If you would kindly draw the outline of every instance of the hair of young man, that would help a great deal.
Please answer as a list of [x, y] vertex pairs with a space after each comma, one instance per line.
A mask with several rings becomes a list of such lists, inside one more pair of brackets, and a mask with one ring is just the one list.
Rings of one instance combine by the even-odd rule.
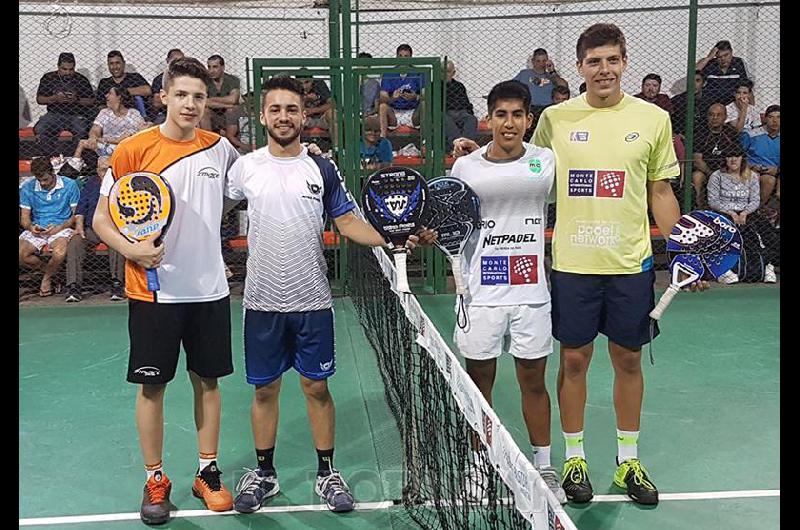
[[300, 98], [302, 108], [303, 94], [303, 89], [300, 83], [295, 79], [289, 76], [279, 75], [271, 78], [262, 85], [261, 95], [262, 109], [264, 109], [266, 105], [267, 96], [270, 91], [280, 89], [287, 90], [296, 94]]
[[523, 108], [527, 112], [530, 107], [531, 97], [529, 89], [522, 83], [516, 80], [509, 80], [496, 84], [490, 91], [488, 97], [488, 110], [491, 117], [499, 100], [518, 100], [522, 102]]
[[772, 113], [776, 112], [780, 112], [780, 105], [774, 104], [767, 107], [765, 113], [765, 117], [769, 116]]
[[358, 56], [356, 57], [361, 58], [373, 58], [373, 57], [370, 53], [366, 52], [359, 52]]
[[39, 177], [45, 175], [49, 171], [53, 170], [49, 157], [45, 156], [41, 156], [32, 159], [31, 164], [31, 172], [34, 176]]
[[400, 53], [402, 51], [407, 51], [412, 55], [413, 55], [413, 51], [411, 46], [408, 44], [401, 44], [397, 47], [396, 51], [396, 55]]
[[591, 26], [584, 31], [579, 37], [576, 47], [576, 52], [578, 63], [582, 63], [587, 54], [588, 50], [606, 45], [619, 45], [621, 54], [623, 58], [627, 58], [626, 41], [624, 34], [615, 24], [599, 23]]
[[725, 50], [732, 50], [732, 47], [730, 41], [726, 40], [721, 40], [716, 43], [715, 47], [720, 51]]
[[183, 54], [182, 50], [178, 48], [173, 48], [168, 51], [166, 58], [167, 62], [169, 62], [169, 59], [174, 53], [178, 53]]
[[570, 98], [570, 89], [562, 85], [556, 85], [553, 89], [553, 94], [559, 93], [560, 94], [565, 95]]
[[212, 81], [207, 69], [198, 59], [190, 57], [181, 57], [170, 62], [165, 70], [163, 78], [163, 88], [166, 92], [175, 79], [179, 77], [191, 77], [201, 80], [205, 86]]
[[119, 57], [124, 63], [124, 58], [122, 54], [119, 50], [113, 50], [107, 53], [107, 59], [110, 59], [114, 57]]
[[220, 66], [224, 66], [225, 64], [224, 58], [218, 54], [214, 54], [207, 59], [207, 62], [214, 61], [219, 61]]
[[65, 63], [70, 64], [75, 64], [75, 58], [73, 53], [69, 52], [63, 52], [59, 54], [57, 65], [61, 66], [60, 65]]
[[658, 75], [654, 73], [650, 73], [645, 76], [642, 81], [643, 86], [645, 82], [649, 80], [654, 80], [658, 82], [660, 86], [662, 82], [662, 78]]
[[548, 55], [548, 52], [543, 48], [538, 48], [534, 50], [533, 55], [534, 58], [543, 55]]
[[376, 131], [380, 131], [380, 121], [378, 116], [370, 116], [365, 118], [363, 124], [363, 131], [371, 130]]
[[752, 91], [753, 89], [754, 84], [752, 80], [748, 79], [741, 79], [737, 82], [736, 86], [736, 90], [741, 87], [745, 87]]

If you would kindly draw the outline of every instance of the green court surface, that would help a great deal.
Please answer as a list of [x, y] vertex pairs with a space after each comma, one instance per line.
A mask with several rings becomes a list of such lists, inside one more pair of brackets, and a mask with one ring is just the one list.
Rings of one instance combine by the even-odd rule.
[[[645, 399], [639, 452], [665, 499], [654, 509], [645, 509], [609, 496], [622, 493], [611, 485], [616, 451], [610, 365], [604, 340], [598, 340], [590, 374], [585, 438], [590, 474], [599, 501], [583, 507], [567, 506], [567, 511], [580, 529], [730, 529], [779, 528], [779, 289], [739, 286], [696, 295], [679, 295], [663, 319], [662, 334], [655, 342], [656, 365], [645, 364]], [[19, 524], [47, 528], [127, 529], [145, 527], [136, 519], [144, 478], [133, 414], [135, 387], [124, 381], [127, 364], [127, 305], [75, 305], [54, 307], [20, 307], [19, 382]], [[349, 299], [336, 299], [337, 374], [330, 382], [337, 409], [336, 466], [343, 472], [363, 509], [341, 516], [322, 510], [312, 488], [316, 461], [297, 375], [292, 371], [284, 377], [276, 457], [282, 492], [268, 504], [270, 512], [250, 515], [208, 515], [189, 489], [197, 460], [190, 385], [183, 369], [167, 389], [164, 467], [173, 482], [172, 502], [185, 513], [164, 527], [182, 529], [417, 528], [401, 508], [386, 502], [399, 498], [402, 485], [402, 449], [395, 424], [387, 406], [375, 356], [364, 337]], [[255, 466], [248, 413], [253, 389], [244, 382], [240, 298], [232, 300], [235, 373], [221, 381], [223, 408], [220, 459], [225, 484], [232, 490], [245, 467]], [[511, 359], [501, 359], [493, 401], [498, 414], [523, 451], [530, 454]], [[448, 340], [454, 323], [453, 296], [421, 296], [419, 301]], [[563, 455], [555, 392], [557, 356], [548, 365], [548, 383], [553, 404], [553, 462], [560, 466]], [[93, 523], [71, 517], [106, 515]], [[700, 500], [684, 500], [680, 494], [702, 493]]]

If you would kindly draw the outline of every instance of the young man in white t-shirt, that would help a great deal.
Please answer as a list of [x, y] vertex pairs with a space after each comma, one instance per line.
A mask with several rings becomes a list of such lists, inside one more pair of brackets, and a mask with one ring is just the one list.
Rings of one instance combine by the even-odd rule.
[[[497, 358], [505, 351], [514, 356], [517, 376], [521, 392], [523, 414], [533, 449], [534, 465], [559, 501], [567, 502], [557, 472], [550, 464], [550, 401], [544, 380], [546, 361], [553, 348], [551, 331], [550, 300], [544, 269], [544, 229], [546, 224], [545, 207], [554, 180], [555, 162], [553, 151], [523, 142], [523, 136], [532, 124], [529, 89], [519, 81], [513, 80], [495, 84], [488, 96], [489, 123], [493, 133], [492, 142], [467, 156], [457, 159], [451, 174], [469, 184], [481, 200], [482, 226], [467, 243], [462, 256], [462, 270], [468, 290], [465, 300], [468, 322], [464, 329], [456, 327], [454, 339], [461, 354], [465, 357], [467, 372], [491, 405]], [[468, 491], [480, 490], [480, 477], [468, 477]]]

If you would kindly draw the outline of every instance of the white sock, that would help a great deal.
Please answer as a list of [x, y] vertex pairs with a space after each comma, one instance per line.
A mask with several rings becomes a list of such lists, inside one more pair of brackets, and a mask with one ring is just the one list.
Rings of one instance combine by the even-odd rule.
[[624, 431], [617, 428], [618, 456], [618, 464], [620, 464], [627, 460], [638, 458], [638, 443], [639, 431]]
[[153, 465], [146, 465], [145, 467], [148, 481], [152, 477], [154, 477], [158, 473], [157, 481], [163, 476], [163, 465], [160, 460], [157, 464]]
[[199, 468], [198, 473], [204, 469], [210, 464], [216, 460], [217, 456], [212, 453], [199, 453]]
[[534, 463], [535, 468], [539, 469], [545, 467], [550, 467], [551, 465], [550, 461], [551, 449], [551, 445], [545, 446], [537, 446], [533, 445]]
[[565, 457], [567, 460], [573, 457], [580, 457], [585, 459], [585, 455], [583, 445], [583, 431], [572, 433], [562, 432], [565, 439], [566, 449]]

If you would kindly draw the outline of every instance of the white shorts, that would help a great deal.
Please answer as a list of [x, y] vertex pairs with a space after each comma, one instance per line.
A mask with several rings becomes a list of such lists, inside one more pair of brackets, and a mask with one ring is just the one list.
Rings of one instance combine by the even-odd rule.
[[394, 129], [399, 126], [403, 125], [411, 127], [414, 127], [412, 118], [414, 113], [416, 109], [393, 109], [397, 123], [397, 126], [390, 126], [389, 129]]
[[519, 359], [539, 359], [552, 353], [553, 346], [551, 327], [551, 302], [543, 304], [531, 305], [496, 306], [467, 306], [468, 325], [464, 331], [456, 325], [454, 335], [454, 340], [462, 356], [474, 360], [486, 360], [498, 358], [504, 350]]
[[74, 234], [74, 230], [71, 228], [65, 228], [57, 233], [46, 238], [34, 235], [31, 231], [26, 230], [19, 235], [19, 240], [27, 241], [35, 247], [39, 252], [46, 244], [50, 245], [59, 238], [65, 238], [69, 239]]

